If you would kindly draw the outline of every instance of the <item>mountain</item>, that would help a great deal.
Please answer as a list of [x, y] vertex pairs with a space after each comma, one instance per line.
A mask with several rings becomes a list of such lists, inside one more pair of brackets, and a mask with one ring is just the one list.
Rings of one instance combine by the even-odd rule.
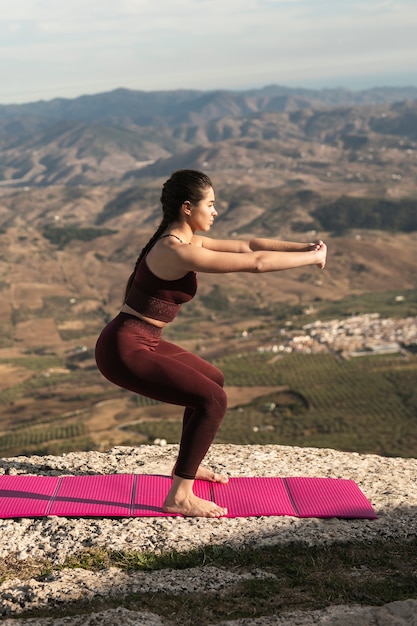
[[355, 92], [340, 89], [319, 91], [270, 86], [262, 89], [242, 92], [224, 91], [186, 91], [146, 92], [121, 89], [106, 93], [70, 99], [58, 99], [25, 104], [0, 106], [0, 177], [5, 185], [25, 186], [66, 185], [115, 183], [143, 176], [164, 176], [177, 167], [202, 166], [207, 162], [211, 169], [224, 169], [224, 164], [233, 161], [246, 167], [246, 163], [285, 158], [293, 158], [318, 142], [331, 146], [341, 143], [345, 149], [354, 151], [364, 147], [372, 148], [374, 142], [390, 146], [399, 138], [408, 144], [416, 139], [417, 101], [417, 88], [384, 88]]
[[256, 113], [291, 110], [316, 106], [344, 106], [389, 104], [417, 99], [417, 87], [391, 88], [376, 88], [360, 91], [352, 91], [344, 89], [334, 89], [312, 90], [271, 85], [257, 90], [238, 91], [218, 90], [213, 91], [181, 90], [146, 92], [120, 88], [110, 92], [81, 96], [73, 99], [57, 98], [52, 100], [13, 105], [0, 105], [0, 120], [10, 120], [27, 119], [38, 120], [39, 126], [48, 125], [48, 121], [63, 119], [89, 122], [102, 122], [125, 125], [131, 123], [141, 126], [188, 123], [194, 121], [200, 116], [201, 122], [231, 114], [240, 116]]
[[[271, 334], [287, 323], [298, 325], [323, 313], [337, 317], [360, 311], [405, 317], [416, 314], [416, 258], [417, 100], [413, 89], [362, 92], [290, 90], [271, 86], [262, 90], [243, 92], [166, 92], [146, 94], [124, 90], [75, 99], [0, 107], [0, 437], [4, 451], [62, 449], [92, 449], [92, 433], [108, 445], [127, 440], [119, 419], [134, 419], [139, 410], [160, 418], [161, 407], [152, 408], [119, 403], [118, 393], [97, 373], [92, 353], [99, 332], [120, 307], [124, 285], [138, 254], [161, 219], [159, 199], [162, 181], [176, 168], [191, 167], [204, 170], [213, 178], [218, 214], [212, 233], [214, 237], [270, 237], [303, 241], [324, 238], [330, 247], [326, 271], [310, 268], [258, 275], [200, 275], [199, 296], [184, 309], [166, 335], [210, 359], [271, 343]], [[398, 394], [408, 403], [416, 382], [414, 369], [403, 369]]]

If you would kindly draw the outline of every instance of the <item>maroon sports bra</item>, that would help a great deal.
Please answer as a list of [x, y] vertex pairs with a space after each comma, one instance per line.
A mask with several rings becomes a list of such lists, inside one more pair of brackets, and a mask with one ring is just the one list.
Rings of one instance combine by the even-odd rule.
[[158, 277], [150, 270], [147, 264], [145, 256], [138, 265], [132, 286], [127, 297], [126, 304], [144, 316], [164, 322], [171, 322], [177, 315], [181, 305], [193, 298], [197, 290], [197, 275], [192, 270], [179, 279], [173, 280], [165, 280]]

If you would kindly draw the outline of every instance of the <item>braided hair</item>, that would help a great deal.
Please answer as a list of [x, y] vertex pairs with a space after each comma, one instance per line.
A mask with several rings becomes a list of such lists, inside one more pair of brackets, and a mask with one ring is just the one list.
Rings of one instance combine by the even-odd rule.
[[179, 219], [180, 215], [180, 209], [184, 202], [188, 201], [192, 204], [196, 204], [202, 200], [208, 188], [212, 187], [212, 183], [209, 177], [200, 171], [188, 169], [175, 171], [168, 180], [163, 184], [160, 200], [162, 205], [163, 217], [157, 229], [154, 234], [143, 248], [136, 261], [134, 269], [129, 278], [125, 290], [125, 301], [131, 288], [138, 265], [143, 258], [151, 249], [168, 227]]

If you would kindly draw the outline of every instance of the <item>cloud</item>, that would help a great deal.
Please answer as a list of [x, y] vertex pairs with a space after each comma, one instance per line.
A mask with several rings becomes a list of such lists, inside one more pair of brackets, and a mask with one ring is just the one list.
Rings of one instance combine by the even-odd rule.
[[348, 2], [337, 0], [195, 0], [74, 0], [69, 3], [52, 0], [21, 0], [4, 4], [0, 18], [0, 103], [9, 100], [26, 90], [29, 98], [42, 94], [71, 95], [123, 86], [138, 89], [196, 88], [200, 89], [223, 88], [300, 81], [315, 78], [319, 81], [340, 74], [340, 85], [345, 75], [377, 75], [387, 70], [415, 72], [417, 9], [416, 0], [355, 0]]

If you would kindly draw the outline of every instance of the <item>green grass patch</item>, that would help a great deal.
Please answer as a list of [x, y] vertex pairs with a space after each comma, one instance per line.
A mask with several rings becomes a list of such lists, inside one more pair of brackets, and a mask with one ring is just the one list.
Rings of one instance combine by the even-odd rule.
[[63, 381], [69, 380], [67, 374], [38, 374], [20, 383], [12, 386], [0, 392], [0, 405], [13, 403], [20, 398], [36, 391], [37, 390], [54, 386]]
[[145, 437], [150, 444], [156, 439], [165, 439], [169, 443], [178, 443], [181, 435], [182, 425], [181, 412], [179, 415], [178, 421], [170, 420], [156, 420], [150, 419], [137, 424], [128, 425], [122, 429], [127, 433], [132, 432]]
[[91, 241], [99, 237], [110, 235], [115, 233], [118, 231], [106, 228], [82, 227], [75, 225], [69, 225], [64, 227], [48, 226], [43, 229], [43, 236], [60, 249], [64, 249], [72, 240]]
[[43, 427], [26, 427], [14, 430], [6, 434], [0, 436], [0, 452], [6, 452], [9, 454], [14, 450], [18, 450], [21, 455], [28, 455], [38, 453], [45, 448], [44, 444], [56, 440], [62, 440], [69, 441], [78, 439], [86, 435], [87, 429], [83, 421], [55, 425], [53, 424]]
[[13, 326], [11, 322], [4, 322], [4, 321], [0, 323], [0, 349], [5, 348], [11, 347], [13, 344]]
[[54, 355], [36, 356], [38, 355], [27, 355], [29, 356], [16, 357], [14, 358], [0, 359], [0, 363], [5, 364], [9, 364], [23, 367], [29, 370], [37, 371], [41, 371], [56, 367], [64, 367], [64, 360]]
[[[389, 356], [366, 357], [358, 359], [344, 360], [332, 354], [307, 355], [293, 353], [277, 359], [265, 354], [251, 353], [227, 358], [215, 362], [225, 374], [226, 385], [278, 387], [277, 391], [260, 396], [249, 403], [228, 410], [216, 438], [216, 443], [231, 443], [239, 445], [257, 444], [262, 445], [269, 444], [327, 448], [391, 456], [414, 457], [417, 446], [417, 392], [415, 388], [417, 377], [417, 359]], [[141, 434], [151, 442], [157, 438], [166, 439], [168, 443], [177, 443], [181, 434], [182, 411], [178, 411], [178, 421], [153, 419], [126, 426], [125, 430]]]
[[[175, 594], [161, 592], [137, 593], [127, 596], [96, 600], [67, 607], [60, 611], [54, 610], [33, 611], [23, 616], [56, 616], [90, 612], [118, 606], [140, 611], [149, 611], [182, 626], [194, 625], [196, 614], [202, 626], [222, 620], [265, 617], [297, 610], [311, 611], [338, 604], [360, 604], [378, 606], [388, 603], [417, 597], [417, 572], [415, 566], [417, 538], [407, 541], [394, 541], [350, 542], [325, 546], [307, 546], [301, 543], [239, 549], [213, 545], [183, 553], [172, 552], [159, 554], [114, 551], [102, 548], [84, 550], [68, 558], [61, 568], [81, 568], [93, 571], [104, 571], [110, 567], [116, 567], [126, 572], [195, 568], [213, 566], [239, 574], [262, 570], [267, 577], [238, 582], [217, 593], [204, 592]], [[21, 564], [9, 560], [0, 564], [0, 579], [25, 576]], [[27, 577], [43, 578], [52, 568], [47, 562], [39, 563], [38, 570], [32, 561], [28, 568]]]
[[[312, 310], [309, 314], [304, 313], [308, 305], [293, 305], [283, 302], [269, 306], [262, 301], [262, 294], [252, 294], [252, 298], [240, 299], [228, 310], [222, 310], [219, 306], [215, 311], [216, 323], [220, 325], [227, 324], [230, 328], [244, 319], [252, 319], [255, 315], [259, 322], [259, 328], [269, 329], [273, 326], [283, 326], [286, 322], [290, 322], [294, 328], [300, 328], [304, 325], [319, 320], [343, 319], [355, 315], [378, 313], [381, 318], [393, 318], [397, 319], [417, 316], [417, 289], [400, 289], [378, 292], [368, 292], [361, 294], [350, 295], [340, 300], [330, 301], [318, 299], [309, 303]], [[198, 299], [185, 309], [172, 328], [167, 329], [174, 341], [178, 332], [178, 338], [188, 338], [194, 334], [197, 338], [201, 334], [199, 328], [201, 319], [207, 319], [209, 311], [201, 305], [201, 301]]]
[[[333, 318], [337, 319], [358, 314], [369, 314], [378, 312], [381, 318], [403, 318], [417, 316], [417, 289], [409, 290], [400, 290], [381, 292], [373, 292], [357, 295], [353, 295], [345, 298], [339, 301], [318, 303], [314, 303], [314, 307], [318, 308], [318, 317], [321, 319], [329, 319]], [[397, 296], [402, 296], [403, 300], [397, 300]]]
[[371, 358], [346, 361], [329, 354], [306, 355], [290, 354], [278, 359], [272, 359], [270, 355], [250, 354], [240, 358], [231, 357], [216, 363], [225, 374], [227, 385], [254, 385], [275, 386], [286, 385], [292, 393], [293, 401], [278, 392], [263, 396], [250, 403], [229, 411], [218, 432], [217, 443], [256, 444], [277, 444], [333, 448], [341, 450], [392, 456], [414, 457], [417, 446], [417, 424], [415, 418], [417, 396], [412, 381], [417, 379], [417, 360], [413, 358], [408, 359], [380, 358], [375, 361]]

